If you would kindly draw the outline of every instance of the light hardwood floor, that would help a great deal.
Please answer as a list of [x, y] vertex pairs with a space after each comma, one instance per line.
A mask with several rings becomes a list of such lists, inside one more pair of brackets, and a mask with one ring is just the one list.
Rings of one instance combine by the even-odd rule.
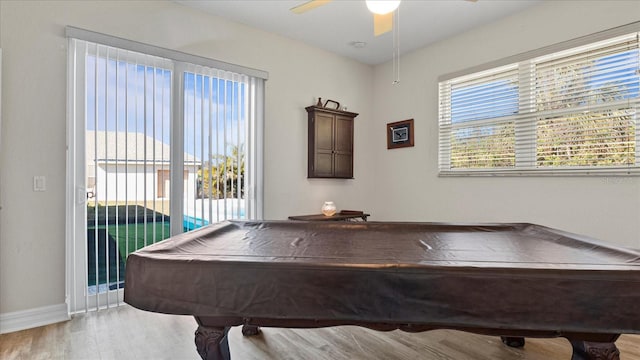
[[[239, 328], [232, 328], [229, 340], [232, 358], [238, 360], [276, 359], [281, 360], [384, 360], [434, 359], [441, 360], [569, 360], [571, 352], [569, 343], [563, 339], [528, 339], [524, 349], [515, 349], [504, 346], [497, 337], [491, 337], [453, 331], [440, 330], [420, 333], [406, 333], [401, 331], [381, 332], [355, 327], [346, 326], [333, 328], [315, 329], [286, 329], [264, 328], [262, 334], [254, 337], [242, 337]], [[125, 305], [118, 308], [74, 316], [71, 321], [8, 334], [0, 335], [0, 359], [112, 359], [117, 360], [140, 359], [199, 359], [194, 343], [195, 320], [190, 317], [157, 314], [141, 311]], [[624, 335], [617, 342], [623, 360], [640, 360], [640, 335]]]

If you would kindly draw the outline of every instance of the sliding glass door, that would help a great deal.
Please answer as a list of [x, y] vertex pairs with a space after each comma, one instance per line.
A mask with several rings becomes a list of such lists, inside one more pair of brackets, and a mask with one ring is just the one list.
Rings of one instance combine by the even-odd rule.
[[68, 283], [70, 311], [75, 312], [119, 305], [122, 301], [126, 258], [132, 252], [176, 234], [227, 219], [259, 218], [255, 189], [260, 176], [256, 175], [259, 144], [255, 136], [256, 122], [256, 85], [249, 76], [186, 63], [70, 38], [69, 61], [70, 80], [69, 93], [69, 147], [67, 227], [71, 242]]

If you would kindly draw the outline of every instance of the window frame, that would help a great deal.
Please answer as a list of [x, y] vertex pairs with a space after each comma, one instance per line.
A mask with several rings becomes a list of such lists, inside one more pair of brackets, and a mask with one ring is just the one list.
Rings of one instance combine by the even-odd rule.
[[[635, 164], [603, 167], [591, 166], [580, 167], [576, 166], [559, 166], [537, 167], [537, 147], [538, 141], [535, 134], [539, 117], [536, 107], [535, 91], [532, 87], [535, 83], [535, 66], [544, 59], [577, 48], [587, 46], [633, 33], [640, 43], [640, 21], [623, 26], [513, 56], [480, 65], [464, 70], [440, 76], [438, 80], [438, 111], [439, 127], [438, 172], [439, 176], [596, 176], [640, 176], [640, 102], [640, 97], [629, 100], [615, 102], [619, 104], [627, 104], [636, 109], [635, 118]], [[517, 67], [518, 95], [519, 110], [517, 114], [479, 120], [475, 120], [459, 123], [470, 127], [480, 123], [496, 124], [511, 120], [515, 122], [515, 159], [513, 167], [504, 167], [452, 168], [452, 146], [451, 141], [452, 131], [458, 126], [451, 120], [452, 84], [486, 78], [509, 67]], [[606, 104], [603, 108], [611, 108], [611, 104]]]

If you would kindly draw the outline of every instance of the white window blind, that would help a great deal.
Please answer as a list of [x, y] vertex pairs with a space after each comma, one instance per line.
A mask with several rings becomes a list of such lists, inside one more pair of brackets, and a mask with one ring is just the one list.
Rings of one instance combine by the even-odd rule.
[[448, 165], [451, 169], [472, 168], [485, 168], [489, 167], [502, 168], [512, 167], [515, 163], [515, 149], [514, 116], [518, 111], [518, 75], [516, 66], [507, 66], [472, 76], [460, 78], [450, 82], [440, 84], [440, 104], [450, 104], [441, 109], [441, 134], [440, 141], [443, 147], [441, 155], [442, 165]]
[[636, 150], [637, 138], [636, 114], [640, 97], [640, 74], [638, 44], [638, 34], [631, 34], [581, 48], [547, 56], [534, 60], [535, 72], [536, 134], [538, 142], [536, 161], [537, 166], [542, 168], [561, 167], [634, 167], [638, 165]]
[[70, 107], [72, 118], [70, 156], [74, 157], [69, 167], [73, 201], [73, 219], [70, 223], [73, 234], [73, 280], [68, 283], [75, 288], [74, 295], [69, 297], [70, 308], [74, 311], [114, 306], [121, 304], [126, 258], [131, 252], [169, 237], [169, 199], [157, 196], [159, 184], [156, 174], [169, 170], [170, 160], [173, 62], [163, 58], [70, 38]]
[[185, 188], [185, 209], [193, 218], [198, 219], [197, 225], [204, 223], [214, 223], [222, 220], [246, 218], [247, 210], [247, 199], [245, 195], [246, 173], [246, 156], [245, 151], [249, 142], [247, 127], [249, 88], [249, 76], [200, 66], [191, 65], [183, 72], [184, 90], [184, 112], [183, 123], [184, 127], [185, 153], [192, 153], [201, 161], [184, 163], [185, 171], [196, 174], [196, 181]]
[[515, 62], [443, 80], [439, 84], [439, 169], [441, 175], [552, 174], [640, 174], [640, 121], [637, 116], [640, 105], [640, 33], [633, 31], [606, 39], [542, 55], [521, 58]]

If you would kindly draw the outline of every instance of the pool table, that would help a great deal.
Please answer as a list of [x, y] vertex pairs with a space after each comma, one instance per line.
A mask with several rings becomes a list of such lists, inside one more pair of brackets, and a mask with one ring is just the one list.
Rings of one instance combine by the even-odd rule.
[[510, 346], [523, 346], [525, 337], [566, 337], [573, 346], [573, 360], [620, 359], [614, 342], [621, 333], [640, 333], [640, 252], [607, 244], [582, 236], [537, 225], [516, 223], [472, 224], [375, 222], [227, 221], [169, 238], [131, 254], [126, 263], [125, 301], [138, 309], [169, 314], [193, 315], [199, 325], [195, 336], [196, 348], [202, 358], [212, 360], [230, 359], [227, 336], [230, 327], [242, 325], [244, 335], [256, 334], [261, 327], [308, 328], [353, 325], [384, 331], [398, 329], [415, 332], [437, 329], [452, 329], [499, 336]]

